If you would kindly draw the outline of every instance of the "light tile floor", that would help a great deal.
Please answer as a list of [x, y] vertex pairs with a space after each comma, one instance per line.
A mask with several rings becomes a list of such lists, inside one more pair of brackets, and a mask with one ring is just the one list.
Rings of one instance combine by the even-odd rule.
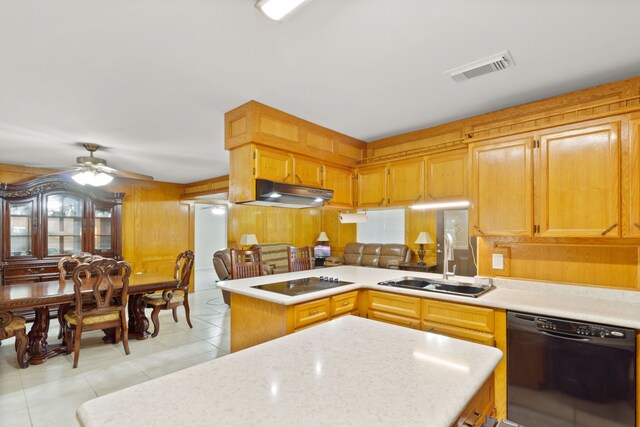
[[[78, 426], [74, 413], [80, 404], [96, 397], [228, 354], [230, 350], [229, 307], [223, 303], [221, 291], [215, 288], [209, 276], [196, 275], [196, 292], [190, 295], [192, 330], [187, 325], [182, 308], [178, 308], [179, 323], [174, 322], [170, 311], [161, 311], [159, 336], [141, 341], [129, 340], [130, 355], [126, 356], [122, 344], [103, 344], [101, 331], [83, 333], [78, 368], [72, 369], [72, 355], [59, 355], [40, 365], [31, 366], [26, 369], [17, 369], [13, 339], [3, 341], [0, 347], [0, 427], [43, 426]], [[53, 320], [49, 333], [49, 343], [56, 343], [58, 330], [57, 321]]]

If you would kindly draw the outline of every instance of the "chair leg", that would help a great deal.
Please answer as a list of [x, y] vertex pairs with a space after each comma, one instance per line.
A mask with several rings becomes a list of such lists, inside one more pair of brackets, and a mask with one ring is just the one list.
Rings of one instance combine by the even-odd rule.
[[193, 328], [190, 318], [190, 308], [188, 299], [188, 295], [189, 294], [185, 293], [184, 298], [184, 304], [186, 319], [188, 324], [190, 328]]
[[126, 318], [123, 313], [121, 316], [121, 323], [122, 337], [123, 345], [126, 355], [129, 355], [130, 353], [129, 345], [128, 340], [128, 331]]
[[158, 335], [159, 331], [159, 318], [158, 318], [160, 310], [161, 310], [159, 306], [154, 306], [151, 315], [152, 322], [154, 326], [154, 331], [152, 335], [154, 338]]
[[173, 318], [176, 323], [178, 322], [177, 311], [177, 307], [174, 307], [172, 310]]
[[60, 328], [58, 334], [58, 339], [63, 339], [63, 345], [64, 343], [65, 331], [66, 323], [64, 318], [64, 314], [68, 313], [69, 308], [69, 304], [61, 304], [58, 308], [58, 315], [57, 315]]
[[15, 347], [17, 355], [17, 363], [20, 368], [27, 368], [29, 365], [27, 358], [26, 352], [28, 347], [28, 338], [23, 329], [15, 331]]
[[119, 327], [117, 327], [113, 329], [115, 329], [114, 336], [114, 344], [116, 344], [120, 342], [121, 336], [121, 328]]
[[77, 368], [79, 356], [81, 339], [82, 329], [82, 325], [78, 324], [76, 327], [75, 335], [74, 340], [74, 361], [73, 368]]
[[71, 352], [71, 348], [74, 342], [73, 338], [72, 337], [74, 331], [70, 328], [65, 326], [65, 336], [66, 354], [70, 354]]

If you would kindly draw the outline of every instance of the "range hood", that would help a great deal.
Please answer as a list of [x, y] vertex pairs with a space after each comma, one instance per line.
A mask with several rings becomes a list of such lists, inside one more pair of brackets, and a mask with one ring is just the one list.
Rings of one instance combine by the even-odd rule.
[[293, 208], [321, 207], [325, 201], [329, 201], [333, 196], [333, 190], [322, 189], [292, 184], [283, 183], [260, 179], [256, 179], [256, 200], [245, 202], [238, 202], [241, 204]]

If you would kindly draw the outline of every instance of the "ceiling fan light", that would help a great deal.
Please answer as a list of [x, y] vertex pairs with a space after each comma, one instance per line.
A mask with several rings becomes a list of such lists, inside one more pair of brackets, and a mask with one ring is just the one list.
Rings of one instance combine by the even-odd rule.
[[259, 9], [269, 18], [273, 20], [278, 21], [284, 18], [288, 14], [303, 3], [306, 0], [258, 0], [255, 5]]
[[81, 185], [99, 186], [103, 186], [108, 184], [114, 179], [111, 175], [101, 172], [84, 171], [76, 174], [72, 176], [74, 181]]

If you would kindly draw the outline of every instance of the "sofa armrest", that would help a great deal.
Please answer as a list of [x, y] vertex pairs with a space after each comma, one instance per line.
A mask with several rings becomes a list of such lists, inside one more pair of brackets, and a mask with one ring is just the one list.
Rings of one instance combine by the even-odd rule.
[[387, 265], [388, 270], [389, 269], [392, 269], [399, 270], [400, 260], [390, 260]]

